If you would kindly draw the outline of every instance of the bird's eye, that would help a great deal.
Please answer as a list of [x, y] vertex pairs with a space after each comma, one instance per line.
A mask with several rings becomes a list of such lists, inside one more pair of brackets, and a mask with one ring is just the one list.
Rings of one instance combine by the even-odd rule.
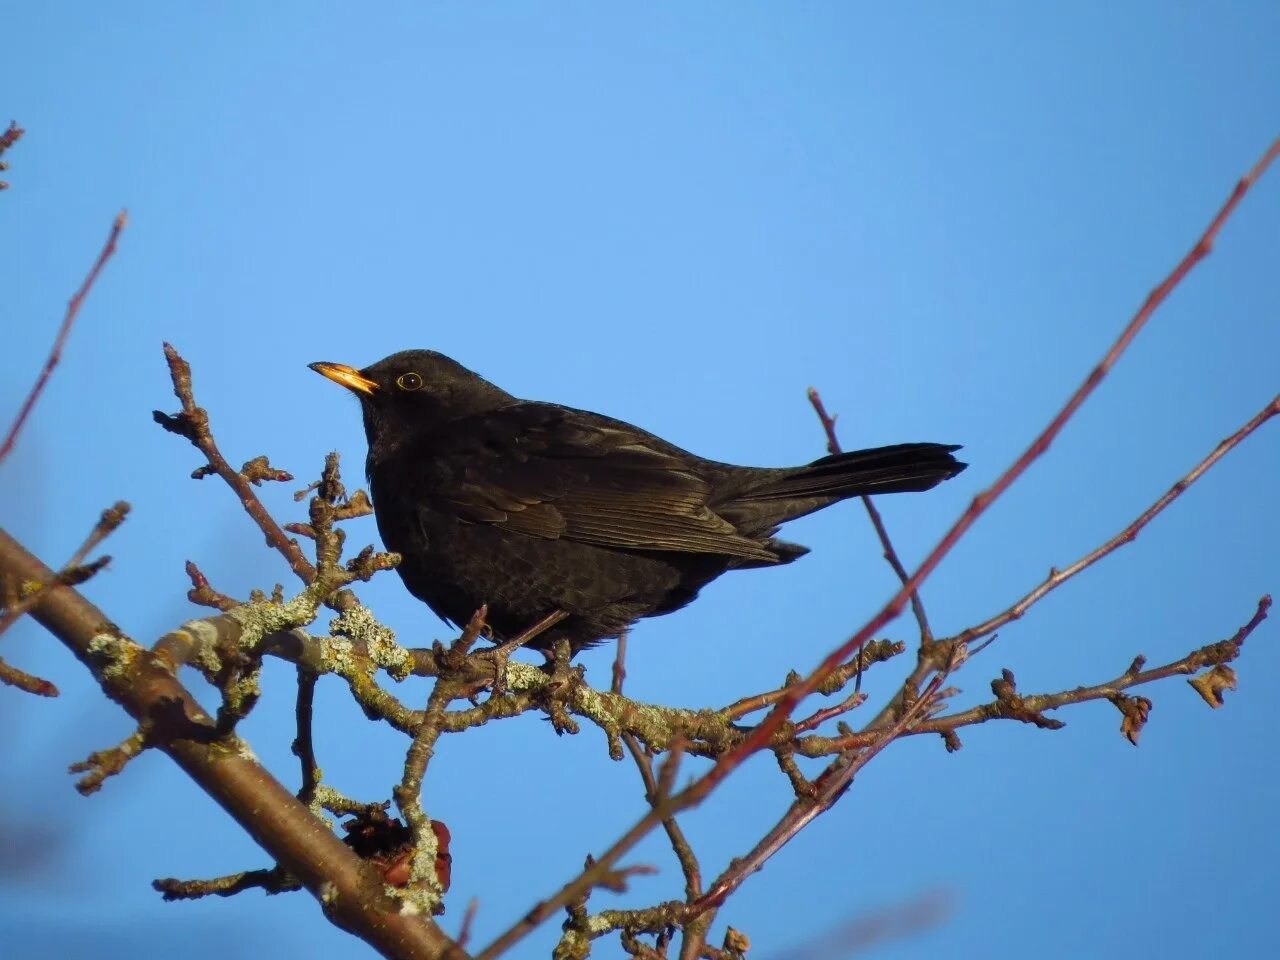
[[396, 383], [402, 390], [409, 391], [415, 391], [421, 388], [424, 383], [423, 379], [417, 372], [410, 372], [404, 374], [397, 378]]

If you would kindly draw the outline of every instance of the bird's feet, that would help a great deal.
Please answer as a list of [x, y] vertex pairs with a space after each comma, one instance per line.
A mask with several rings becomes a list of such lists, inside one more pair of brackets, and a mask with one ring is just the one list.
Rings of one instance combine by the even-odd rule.
[[499, 696], [506, 692], [507, 685], [507, 669], [511, 654], [566, 618], [568, 614], [561, 610], [556, 610], [511, 639], [485, 652], [488, 657], [492, 658], [494, 673], [492, 696]]
[[551, 679], [545, 690], [546, 698], [543, 705], [547, 712], [549, 720], [558, 735], [579, 733], [580, 727], [568, 713], [567, 706], [571, 701], [575, 687], [584, 680], [585, 668], [581, 665], [575, 666], [571, 664], [572, 651], [568, 640], [558, 639], [551, 651], [543, 651], [548, 660], [544, 668], [550, 675]]

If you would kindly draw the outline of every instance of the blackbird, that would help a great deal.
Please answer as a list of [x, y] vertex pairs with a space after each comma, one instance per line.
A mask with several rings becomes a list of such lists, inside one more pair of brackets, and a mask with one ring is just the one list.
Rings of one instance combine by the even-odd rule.
[[808, 552], [805, 547], [774, 538], [779, 525], [852, 496], [926, 490], [966, 468], [951, 455], [959, 447], [934, 443], [909, 443], [839, 454], [793, 468], [744, 467], [703, 459], [626, 422], [557, 404], [519, 400], [446, 356], [424, 349], [397, 353], [363, 369], [322, 361], [310, 368], [356, 393], [361, 403], [368, 444], [367, 469], [378, 527], [386, 548], [403, 555], [398, 570], [408, 590], [447, 622], [464, 624], [483, 603], [488, 605], [487, 622], [497, 640], [511, 639], [538, 622], [563, 617], [527, 644], [548, 651], [562, 637], [576, 651], [616, 636], [639, 618], [669, 613], [691, 602], [703, 586], [728, 570], [787, 564]]

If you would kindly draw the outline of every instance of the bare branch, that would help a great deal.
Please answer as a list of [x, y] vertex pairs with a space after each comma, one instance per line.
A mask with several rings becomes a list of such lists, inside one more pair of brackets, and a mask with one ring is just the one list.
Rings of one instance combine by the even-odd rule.
[[249, 870], [207, 880], [180, 880], [173, 878], [163, 878], [153, 881], [152, 886], [167, 901], [198, 899], [211, 895], [230, 897], [250, 889], [261, 889], [269, 895], [302, 890], [302, 884], [278, 867], [269, 869]]
[[[51, 350], [42, 369], [0, 446], [0, 463], [6, 458], [14, 447], [17, 437], [59, 361], [66, 341], [83, 302], [104, 266], [115, 252], [118, 238], [127, 223], [127, 212], [122, 210], [116, 217], [108, 237], [84, 281], [69, 302]], [[9, 137], [16, 128], [13, 124], [4, 137]], [[13, 137], [5, 143], [6, 147], [17, 137]]]
[[[50, 581], [39, 584], [20, 597], [17, 583], [0, 602], [4, 609], [0, 617], [0, 635], [4, 632], [24, 614], [40, 603], [51, 589], [58, 586], [75, 586], [93, 577], [110, 562], [110, 557], [102, 557], [89, 564], [84, 563], [86, 555], [121, 524], [131, 508], [128, 503], [120, 501], [103, 512], [97, 524], [61, 571]], [[59, 691], [55, 684], [15, 667], [0, 658], [0, 682], [35, 695], [50, 697], [59, 697]]]
[[4, 684], [34, 695], [49, 697], [58, 697], [60, 693], [56, 685], [49, 681], [22, 670], [0, 659], [0, 683]]
[[122, 773], [128, 762], [138, 755], [149, 745], [148, 739], [154, 724], [149, 720], [143, 720], [134, 732], [117, 746], [106, 750], [93, 752], [86, 760], [70, 765], [69, 772], [87, 774], [76, 783], [76, 790], [85, 796], [96, 792], [107, 778]]
[[155, 421], [167, 430], [186, 438], [205, 456], [207, 463], [193, 472], [194, 477], [216, 474], [228, 484], [236, 494], [245, 510], [263, 533], [268, 545], [279, 552], [296, 575], [305, 583], [315, 580], [316, 568], [306, 559], [296, 541], [290, 540], [253, 491], [253, 485], [264, 478], [264, 471], [281, 474], [270, 479], [282, 479], [288, 476], [269, 467], [264, 458], [256, 458], [245, 463], [248, 474], [234, 469], [221, 453], [210, 431], [207, 411], [197, 405], [193, 396], [191, 368], [171, 344], [165, 343], [164, 348], [175, 393], [183, 408], [177, 415], [169, 415], [157, 410], [153, 414]]
[[[864, 506], [881, 545], [883, 556], [903, 585], [908, 582], [908, 572], [902, 563], [885, 527], [881, 514], [870, 496], [863, 495], [860, 499]], [[807, 396], [822, 425], [827, 438], [827, 451], [833, 455], [843, 452], [835, 430], [836, 415], [829, 415], [816, 388], [810, 386], [807, 391]], [[933, 638], [930, 626], [919, 591], [915, 590], [910, 595], [910, 603], [919, 628], [922, 645], [927, 645]]]
[[301, 769], [300, 787], [297, 796], [300, 801], [310, 807], [315, 799], [320, 774], [315, 755], [312, 726], [315, 687], [319, 676], [299, 663], [297, 670], [297, 690], [295, 708], [296, 736], [291, 746], [292, 751], [299, 760]]
[[1070, 419], [1111, 370], [1151, 316], [1195, 265], [1207, 256], [1221, 228], [1247, 192], [1280, 153], [1280, 139], [1275, 140], [1240, 181], [1188, 253], [1151, 292], [1106, 353], [1053, 418], [1009, 468], [989, 487], [976, 497], [896, 594], [856, 633], [830, 653], [809, 676], [784, 696], [751, 736], [704, 775], [717, 784], [751, 754], [765, 744], [803, 696], [815, 689], [827, 674], [900, 613], [910, 597], [983, 513], [1045, 452]]
[[[1053, 694], [1020, 695], [1016, 693], [1011, 672], [1004, 670], [1001, 678], [992, 682], [996, 700], [955, 713], [923, 720], [906, 731], [907, 735], [953, 732], [962, 727], [997, 719], [1011, 719], [1046, 727], [1059, 727], [1063, 723], [1043, 717], [1045, 712], [1055, 710], [1067, 705], [1105, 699], [1114, 702], [1126, 718], [1121, 732], [1134, 743], [1146, 714], [1138, 721], [1124, 704], [1115, 702], [1124, 690], [1175, 676], [1184, 676], [1209, 667], [1210, 674], [1220, 677], [1226, 664], [1238, 656], [1243, 643], [1266, 617], [1273, 599], [1265, 594], [1258, 602], [1252, 618], [1230, 638], [1205, 645], [1180, 658], [1152, 669], [1144, 669], [1145, 657], [1136, 657], [1122, 675], [1103, 683], [1076, 687]], [[855, 749], [876, 742], [879, 733], [869, 730], [822, 743], [823, 751], [835, 748]], [[1189, 681], [1200, 693], [1199, 677]], [[1220, 700], [1209, 705], [1219, 707]]]
[[1217, 445], [1213, 451], [1170, 487], [1168, 491], [1147, 508], [1127, 526], [1113, 537], [1062, 569], [1055, 569], [1037, 586], [1005, 610], [981, 623], [963, 630], [949, 640], [959, 643], [968, 643], [992, 633], [1007, 624], [1022, 617], [1028, 609], [1052, 591], [1119, 548], [1134, 541], [1141, 531], [1227, 454], [1266, 422], [1280, 413], [1280, 393], [1251, 419]]
[[17, 619], [41, 602], [46, 591], [57, 586], [73, 586], [87, 581], [109, 563], [111, 557], [102, 557], [90, 564], [84, 564], [86, 556], [122, 523], [132, 508], [127, 502], [119, 501], [104, 511], [86, 539], [52, 580], [41, 584], [24, 596], [4, 603], [4, 611], [0, 618], [0, 634], [4, 633]]
[[192, 586], [187, 595], [188, 600], [195, 604], [211, 607], [222, 611], [226, 611], [241, 605], [239, 601], [214, 589], [210, 584], [207, 578], [193, 561], [188, 560], [185, 564], [185, 570], [191, 582]]
[[[750, 755], [770, 743], [797, 704], [879, 630], [900, 614], [906, 603], [976, 520], [1037, 460], [1116, 363], [1157, 308], [1189, 271], [1207, 255], [1221, 228], [1251, 186], [1280, 153], [1279, 138], [1241, 180], [1189, 252], [1152, 291], [1106, 353], [1054, 417], [1010, 467], [972, 502], [898, 591], [859, 631], [832, 651], [808, 676], [787, 690], [760, 724], [701, 777], [667, 801], [658, 803], [586, 869], [547, 900], [542, 901], [477, 955], [482, 960], [491, 960], [523, 939], [528, 933], [557, 910], [575, 901], [599, 882], [630, 849], [668, 816], [699, 803]], [[856, 771], [915, 720], [921, 711], [931, 707], [946, 671], [944, 667], [914, 704], [907, 707], [889, 729], [877, 731], [877, 741], [852, 757], [821, 786], [824, 799], [830, 789], [843, 790]], [[955, 664], [963, 645], [950, 647], [948, 663]], [[719, 902], [720, 890], [714, 886], [703, 902]]]
[[[169, 755], [200, 786], [224, 808], [286, 870], [301, 881], [335, 923], [361, 937], [387, 955], [409, 958], [462, 958], [466, 957], [428, 917], [406, 912], [383, 890], [383, 881], [254, 759], [246, 744], [233, 734], [218, 735], [214, 722], [176, 679], [164, 659], [154, 656], [112, 627], [109, 618], [72, 588], [63, 587], [53, 591], [31, 614], [85, 663], [106, 692], [139, 721], [154, 720], [154, 746]], [[5, 532], [0, 530], [0, 573], [7, 579], [48, 581], [54, 574]]]
[[713, 882], [704, 896], [689, 908], [690, 917], [717, 908], [750, 876], [762, 868], [766, 862], [811, 822], [831, 807], [843, 794], [856, 773], [929, 711], [946, 674], [940, 673], [925, 692], [891, 727], [876, 731], [860, 752], [843, 751], [808, 789], [798, 790], [796, 799], [779, 821], [745, 856], [735, 858]]
[[935, 891], [898, 905], [872, 911], [847, 923], [842, 924], [811, 942], [799, 945], [788, 952], [788, 960], [842, 960], [888, 940], [899, 939], [938, 925], [948, 918], [953, 908], [953, 897], [942, 891]]

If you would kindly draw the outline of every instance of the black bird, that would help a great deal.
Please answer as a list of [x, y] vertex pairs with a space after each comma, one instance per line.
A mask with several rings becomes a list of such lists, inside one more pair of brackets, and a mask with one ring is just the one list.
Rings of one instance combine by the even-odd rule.
[[855, 495], [927, 490], [965, 469], [950, 453], [959, 447], [930, 443], [903, 444], [833, 455], [793, 469], [743, 467], [700, 458], [626, 422], [565, 406], [517, 399], [446, 356], [425, 349], [396, 353], [362, 370], [336, 363], [316, 362], [310, 368], [353, 391], [360, 399], [368, 442], [367, 470], [379, 531], [387, 548], [402, 555], [399, 572], [408, 590], [448, 622], [464, 624], [483, 603], [488, 605], [488, 623], [498, 641], [509, 639], [558, 611], [567, 615], [528, 644], [545, 650], [564, 637], [575, 651], [616, 636], [637, 619], [678, 610], [696, 597], [701, 587], [728, 570], [791, 563], [808, 549], [773, 537], [779, 525]]

